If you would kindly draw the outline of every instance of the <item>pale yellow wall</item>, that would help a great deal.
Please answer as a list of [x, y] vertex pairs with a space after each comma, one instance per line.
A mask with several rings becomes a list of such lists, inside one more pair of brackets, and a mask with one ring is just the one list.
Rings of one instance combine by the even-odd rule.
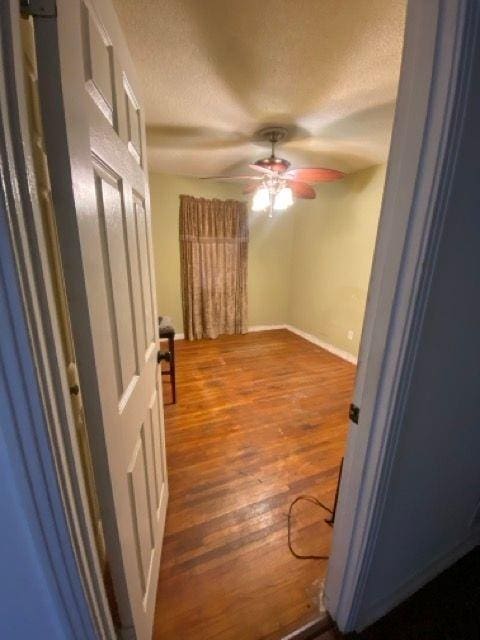
[[[316, 201], [300, 201], [295, 204], [295, 227], [292, 257], [292, 275], [288, 323], [342, 350], [357, 356], [361, 332], [385, 176], [385, 166], [377, 166], [349, 175], [342, 181], [318, 186]], [[353, 339], [349, 341], [347, 334], [349, 330], [353, 331]]]
[[290, 293], [291, 269], [295, 214], [294, 207], [270, 219], [265, 212], [249, 212], [250, 229], [248, 286], [249, 326], [285, 324], [288, 316], [288, 308]]
[[[386, 167], [377, 166], [350, 175], [340, 182], [318, 186], [316, 201], [297, 201], [291, 209], [271, 219], [264, 213], [249, 213], [250, 232], [248, 278], [249, 326], [290, 324], [342, 350], [357, 356], [378, 221]], [[178, 227], [179, 194], [210, 198], [244, 198], [238, 185], [151, 173], [150, 180], [153, 234], [157, 291], [159, 313], [171, 316], [178, 333], [183, 331], [181, 299]], [[353, 339], [349, 340], [347, 336], [349, 330], [353, 331]]]
[[[200, 197], [226, 199], [230, 198], [243, 199], [244, 197], [238, 185], [154, 173], [150, 173], [150, 184], [153, 238], [158, 306], [159, 314], [171, 316], [178, 333], [183, 331], [180, 279], [180, 263], [178, 229], [179, 195], [184, 194]], [[289, 210], [281, 219], [268, 219], [265, 214], [249, 214], [250, 228], [248, 283], [249, 325], [281, 324], [285, 323], [288, 306], [291, 253], [293, 238], [293, 211]]]

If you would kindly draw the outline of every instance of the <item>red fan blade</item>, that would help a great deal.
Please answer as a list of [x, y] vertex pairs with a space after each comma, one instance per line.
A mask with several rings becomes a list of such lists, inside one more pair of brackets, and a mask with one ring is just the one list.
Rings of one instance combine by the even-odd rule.
[[337, 180], [343, 178], [345, 174], [342, 172], [337, 170], [324, 168], [300, 168], [298, 169], [292, 169], [286, 172], [285, 177], [291, 179], [307, 182], [325, 182]]
[[256, 164], [250, 164], [247, 166], [253, 170], [260, 172], [264, 174], [272, 176], [272, 175], [276, 175], [276, 173], [269, 169], [258, 165]]
[[313, 187], [308, 184], [307, 183], [295, 180], [287, 180], [287, 185], [291, 188], [293, 193], [295, 197], [305, 199], [316, 199], [316, 193]]
[[263, 178], [259, 176], [253, 176], [255, 175], [251, 176], [216, 176], [202, 177], [199, 179], [206, 180], [228, 181], [243, 180], [262, 180]]

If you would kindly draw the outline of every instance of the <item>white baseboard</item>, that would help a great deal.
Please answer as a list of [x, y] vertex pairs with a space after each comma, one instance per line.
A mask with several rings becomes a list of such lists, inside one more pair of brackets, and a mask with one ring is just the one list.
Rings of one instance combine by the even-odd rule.
[[357, 365], [357, 357], [351, 354], [325, 342], [321, 340], [315, 336], [307, 333], [291, 325], [286, 324], [285, 328], [293, 333], [341, 358], [353, 364]]
[[[337, 356], [353, 364], [357, 365], [357, 358], [351, 354], [325, 342], [313, 335], [305, 332], [289, 324], [279, 324], [277, 325], [253, 325], [248, 328], [248, 332], [257, 332], [273, 330], [285, 329], [291, 332]], [[175, 340], [184, 340], [184, 333], [175, 333]]]
[[248, 328], [248, 332], [255, 332], [272, 330], [285, 329], [320, 347], [333, 354], [353, 364], [357, 365], [357, 357], [332, 345], [321, 340], [315, 336], [307, 333], [289, 324], [281, 324], [279, 325], [255, 325]]
[[[248, 328], [248, 332], [255, 332], [271, 330], [286, 329], [286, 325], [282, 324], [283, 325], [255, 325]], [[185, 339], [184, 333], [176, 333], [174, 340], [181, 340]]]
[[478, 531], [458, 544], [452, 549], [437, 556], [423, 568], [419, 571], [415, 573], [392, 592], [376, 601], [369, 606], [361, 617], [355, 630], [360, 631], [368, 626], [393, 609], [449, 567], [479, 544], [479, 538]]
[[287, 325], [281, 324], [277, 325], [255, 325], [251, 326], [248, 328], [248, 332], [258, 332], [263, 331], [274, 330], [285, 329]]

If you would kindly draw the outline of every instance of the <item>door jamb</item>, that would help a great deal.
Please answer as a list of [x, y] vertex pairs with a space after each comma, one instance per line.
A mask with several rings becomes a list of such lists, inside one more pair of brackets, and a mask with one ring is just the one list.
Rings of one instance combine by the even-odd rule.
[[[346, 457], [325, 590], [326, 606], [342, 631], [358, 630], [361, 603], [384, 507], [398, 438], [402, 425], [411, 375], [419, 345], [420, 330], [429, 293], [444, 219], [470, 85], [470, 71], [475, 53], [475, 41], [479, 36], [479, 8], [476, 0], [456, 1], [437, 0], [433, 2], [411, 2], [408, 7], [404, 49], [398, 99], [377, 241], [371, 278], [353, 402], [361, 407], [359, 425], [350, 424]], [[405, 589], [382, 600], [383, 611], [376, 610], [378, 618], [411, 593]]]
[[[19, 0], [10, 0], [3, 6], [0, 36], [0, 95], [7, 98], [0, 103], [5, 144], [0, 147], [1, 164], [5, 169], [1, 182], [7, 209], [8, 237], [17, 280], [13, 285], [2, 263], [0, 273], [11, 288], [12, 296], [19, 295], [21, 308], [15, 315], [11, 312], [0, 337], [2, 344], [7, 344], [9, 339], [17, 345], [18, 367], [10, 367], [5, 380], [13, 395], [12, 411], [21, 411], [25, 406], [30, 408], [30, 421], [24, 421], [24, 430], [18, 429], [16, 445], [12, 450], [12, 455], [20, 455], [22, 450], [33, 450], [27, 459], [21, 456], [25, 477], [31, 478], [32, 524], [41, 528], [43, 535], [50, 532], [43, 542], [49, 561], [49, 569], [58, 589], [66, 618], [70, 620], [72, 637], [112, 639], [116, 637], [102, 577], [90, 515], [85, 482], [72, 411], [68, 379], [63, 357], [51, 275], [46, 253], [33, 161], [29, 151], [31, 145], [24, 91], [24, 74], [20, 32]], [[32, 378], [35, 384], [25, 387], [26, 377]], [[20, 351], [31, 355], [26, 364]]]

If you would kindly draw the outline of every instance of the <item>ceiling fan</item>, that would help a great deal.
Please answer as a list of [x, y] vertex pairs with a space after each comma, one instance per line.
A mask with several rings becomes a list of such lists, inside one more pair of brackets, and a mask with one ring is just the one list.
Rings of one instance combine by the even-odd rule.
[[280, 127], [268, 127], [258, 132], [257, 136], [270, 142], [271, 146], [271, 155], [248, 165], [251, 169], [256, 171], [258, 175], [223, 176], [211, 177], [203, 179], [225, 180], [227, 181], [246, 180], [254, 182], [246, 186], [243, 191], [247, 194], [253, 194], [252, 211], [269, 211], [269, 217], [273, 217], [274, 211], [285, 210], [293, 204], [294, 198], [307, 199], [313, 199], [317, 196], [315, 190], [310, 183], [315, 183], [335, 181], [344, 177], [344, 173], [335, 169], [310, 167], [306, 168], [290, 169], [290, 162], [275, 155], [275, 145], [286, 137], [287, 129]]

